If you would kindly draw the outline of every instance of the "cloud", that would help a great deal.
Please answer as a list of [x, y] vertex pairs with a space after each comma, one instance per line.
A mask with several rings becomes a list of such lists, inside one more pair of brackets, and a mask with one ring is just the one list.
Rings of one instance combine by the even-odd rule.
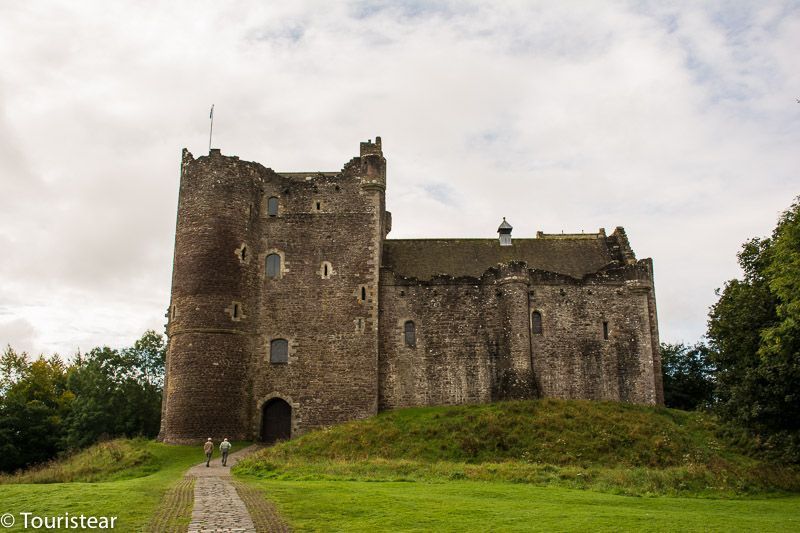
[[24, 319], [18, 318], [7, 321], [0, 319], [0, 342], [4, 350], [8, 346], [12, 346], [20, 352], [26, 351], [32, 354], [31, 349], [34, 344], [37, 336], [37, 332], [31, 323]]
[[235, 3], [173, 2], [155, 7], [134, 2], [113, 3], [54, 1], [0, 5], [0, 151], [0, 294], [17, 302], [10, 317], [36, 326], [35, 346], [68, 353], [94, 344], [131, 342], [147, 327], [160, 327], [169, 296], [180, 149], [185, 145], [198, 156], [208, 150], [208, 106], [215, 104], [214, 146], [279, 170], [335, 170], [356, 153], [358, 141], [381, 134], [389, 164], [387, 204], [394, 217], [392, 237], [492, 237], [503, 215], [515, 226], [515, 236], [533, 236], [536, 230], [569, 232], [625, 225], [638, 257], [654, 257], [662, 338], [693, 340], [701, 336], [714, 289], [738, 273], [734, 255], [744, 239], [768, 233], [797, 192], [799, 107], [794, 102], [800, 77], [795, 61], [800, 37], [800, 9], [791, 2], [725, 5], [635, 3], [467, 2]]

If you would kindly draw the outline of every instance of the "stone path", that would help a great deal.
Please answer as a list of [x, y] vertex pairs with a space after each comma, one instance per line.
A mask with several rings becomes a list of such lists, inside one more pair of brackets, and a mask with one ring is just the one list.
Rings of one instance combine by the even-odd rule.
[[[204, 462], [191, 468], [186, 475], [195, 478], [194, 489], [194, 505], [188, 531], [190, 533], [229, 532], [241, 532], [254, 533], [264, 531], [288, 531], [288, 529], [278, 516], [274, 508], [262, 498], [247, 498], [252, 507], [254, 503], [257, 508], [253, 509], [258, 517], [259, 527], [255, 524], [247, 507], [237, 491], [237, 485], [242, 489], [240, 484], [234, 485], [231, 479], [230, 469], [241, 458], [256, 450], [258, 446], [254, 445], [232, 453], [228, 458], [228, 466], [223, 467], [218, 455], [211, 462], [211, 467], [206, 467]], [[266, 525], [263, 520], [265, 508], [269, 519]], [[263, 504], [257, 500], [262, 500]]]

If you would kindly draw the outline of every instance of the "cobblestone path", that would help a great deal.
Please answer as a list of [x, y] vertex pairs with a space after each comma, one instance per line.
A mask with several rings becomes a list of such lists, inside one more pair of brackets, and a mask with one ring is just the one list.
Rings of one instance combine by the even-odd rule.
[[[241, 484], [234, 485], [229, 470], [239, 459], [256, 450], [257, 446], [251, 446], [231, 454], [228, 458], [228, 466], [223, 467], [218, 456], [213, 459], [210, 467], [206, 467], [204, 462], [190, 469], [187, 473], [187, 477], [194, 477], [194, 504], [188, 529], [188, 533], [235, 532], [260, 533], [266, 531], [289, 531], [272, 506], [262, 498], [248, 498], [247, 506], [237, 491], [237, 486], [241, 489]], [[250, 510], [258, 518], [255, 524]]]

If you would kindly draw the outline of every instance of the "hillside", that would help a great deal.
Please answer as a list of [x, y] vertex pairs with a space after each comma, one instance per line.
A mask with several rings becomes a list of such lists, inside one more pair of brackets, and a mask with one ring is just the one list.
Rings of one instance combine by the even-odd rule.
[[85, 449], [14, 474], [0, 474], [0, 485], [5, 484], [36, 483], [104, 482], [138, 478], [155, 473], [164, 468], [172, 468], [175, 463], [188, 465], [198, 461], [201, 455], [195, 448], [185, 447], [171, 447], [142, 438], [132, 439], [120, 438], [91, 445]]
[[445, 479], [497, 480], [603, 490], [628, 494], [678, 494], [691, 495], [746, 494], [800, 490], [799, 471], [745, 454], [746, 440], [733, 441], [708, 414], [609, 402], [547, 400], [504, 402], [486, 405], [403, 409], [317, 431], [266, 449], [239, 464], [235, 470], [241, 474], [282, 479], [426, 480]]
[[[22, 512], [29, 512], [36, 516], [78, 515], [118, 517], [117, 529], [123, 531], [145, 531], [156, 514], [167, 491], [182, 479], [186, 469], [202, 460], [202, 451], [195, 446], [172, 446], [143, 439], [117, 439], [92, 445], [76, 453], [16, 474], [0, 476], [0, 500], [3, 504], [3, 512], [16, 513], [19, 527]], [[191, 498], [183, 506], [178, 518], [187, 523], [186, 515], [191, 513]]]

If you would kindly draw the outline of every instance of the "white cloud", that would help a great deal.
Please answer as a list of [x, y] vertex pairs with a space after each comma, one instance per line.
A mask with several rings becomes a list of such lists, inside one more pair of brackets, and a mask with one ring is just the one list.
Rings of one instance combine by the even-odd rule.
[[502, 216], [508, 217], [518, 236], [532, 236], [535, 231], [589, 231], [624, 224], [639, 257], [654, 257], [662, 338], [693, 341], [704, 331], [707, 307], [714, 301], [713, 289], [738, 272], [734, 255], [744, 239], [768, 233], [797, 192], [800, 77], [795, 54], [800, 47], [800, 9], [790, 1], [717, 7], [678, 3], [355, 2], [351, 3], [174, 2], [156, 7], [136, 2], [7, 2], [0, 7], [0, 242], [0, 307], [9, 312], [5, 324], [18, 324], [20, 349], [69, 351], [132, 341], [147, 327], [159, 327], [168, 301], [180, 148], [187, 145], [197, 156], [207, 150], [208, 107], [216, 104], [214, 144], [229, 153], [281, 170], [335, 170], [356, 153], [358, 141], [381, 134], [389, 164], [388, 206], [394, 216], [392, 236], [493, 236]]

